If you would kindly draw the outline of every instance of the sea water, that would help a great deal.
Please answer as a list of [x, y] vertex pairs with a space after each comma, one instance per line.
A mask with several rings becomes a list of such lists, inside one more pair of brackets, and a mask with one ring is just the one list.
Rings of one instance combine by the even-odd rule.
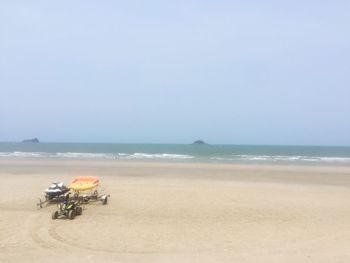
[[219, 145], [165, 144], [129, 144], [107, 143], [0, 143], [0, 158], [41, 158], [64, 159], [94, 159], [125, 160], [142, 160], [196, 162], [254, 163], [285, 164], [295, 163], [308, 164], [335, 164], [350, 165], [350, 147], [301, 146], [274, 146], [240, 145]]

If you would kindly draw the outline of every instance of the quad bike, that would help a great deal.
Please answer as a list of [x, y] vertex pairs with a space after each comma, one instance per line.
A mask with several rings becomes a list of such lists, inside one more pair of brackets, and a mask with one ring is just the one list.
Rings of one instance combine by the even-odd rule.
[[59, 204], [58, 205], [58, 211], [57, 209], [54, 213], [53, 211], [52, 218], [53, 220], [58, 218], [61, 217], [65, 217], [71, 219], [71, 220], [75, 218], [75, 216], [80, 215], [82, 214], [82, 210], [83, 210], [82, 206], [80, 206], [78, 202], [70, 201], [66, 201]]

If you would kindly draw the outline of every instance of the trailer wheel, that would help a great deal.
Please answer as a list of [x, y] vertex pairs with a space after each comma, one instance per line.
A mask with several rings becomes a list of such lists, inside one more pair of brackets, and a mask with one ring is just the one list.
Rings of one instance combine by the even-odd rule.
[[58, 211], [56, 211], [52, 213], [52, 219], [54, 220], [58, 218]]
[[106, 205], [108, 202], [108, 197], [105, 197], [102, 202], [103, 205]]
[[70, 210], [68, 213], [68, 218], [72, 220], [75, 218], [75, 214], [76, 215], [74, 210]]

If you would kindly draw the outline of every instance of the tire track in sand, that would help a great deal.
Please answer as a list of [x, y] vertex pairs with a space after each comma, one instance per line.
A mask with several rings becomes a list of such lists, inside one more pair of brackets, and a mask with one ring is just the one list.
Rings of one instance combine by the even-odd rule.
[[52, 238], [49, 232], [53, 225], [49, 220], [51, 220], [46, 213], [32, 213], [26, 221], [26, 229], [28, 229], [29, 235], [31, 240], [38, 246], [44, 249], [66, 249], [71, 246], [67, 243], [62, 243], [54, 238]]
[[55, 225], [51, 225], [48, 230], [48, 232], [51, 237], [51, 238], [55, 240], [71, 247], [74, 247], [79, 249], [91, 251], [108, 253], [119, 254], [152, 254], [157, 252], [155, 251], [141, 251], [131, 250], [120, 248], [119, 249], [113, 248], [115, 249], [107, 248], [103, 248], [99, 247], [99, 248], [95, 247], [92, 245], [84, 245], [78, 242], [71, 241], [64, 238], [57, 233]]
[[115, 249], [102, 248], [98, 248], [91, 246], [87, 245], [83, 245], [77, 242], [71, 241], [64, 238], [58, 234], [56, 230], [56, 226], [52, 225], [48, 230], [48, 232], [51, 238], [61, 243], [69, 246], [74, 247], [85, 250], [100, 252], [115, 253], [129, 253], [125, 251], [119, 251]]
[[24, 229], [26, 229], [25, 234], [24, 240], [29, 236], [28, 240], [32, 240], [34, 242], [30, 242], [30, 245], [35, 245], [43, 249], [64, 249], [75, 248], [92, 251], [90, 250], [96, 251], [114, 253], [119, 253], [122, 251], [117, 251], [110, 249], [98, 248], [91, 246], [87, 245], [85, 246], [73, 241], [65, 239], [57, 233], [57, 228], [60, 222], [53, 222], [49, 214], [43, 211], [36, 211], [27, 216], [25, 221], [25, 225]]

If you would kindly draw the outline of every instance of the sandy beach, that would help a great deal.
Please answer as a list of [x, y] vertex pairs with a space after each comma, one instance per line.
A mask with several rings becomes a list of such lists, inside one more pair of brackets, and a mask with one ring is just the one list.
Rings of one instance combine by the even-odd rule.
[[[0, 159], [0, 262], [100, 262], [319, 262], [350, 262], [350, 166], [292, 166], [184, 163], [120, 161], [48, 160]], [[36, 203], [50, 183], [59, 180], [68, 184], [75, 175], [94, 175], [99, 176], [105, 189], [111, 196], [108, 206], [97, 203], [85, 207], [83, 215], [73, 220], [51, 220], [51, 213], [56, 209], [54, 205], [37, 210]]]

